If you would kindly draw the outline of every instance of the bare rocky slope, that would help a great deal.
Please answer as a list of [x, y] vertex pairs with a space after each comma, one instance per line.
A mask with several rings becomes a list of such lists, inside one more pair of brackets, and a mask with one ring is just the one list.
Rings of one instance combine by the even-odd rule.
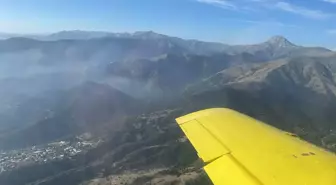
[[324, 138], [334, 134], [333, 130], [336, 128], [335, 120], [336, 118], [333, 112], [335, 109], [335, 91], [336, 87], [335, 78], [336, 74], [335, 67], [335, 57], [328, 57], [304, 58], [283, 59], [263, 64], [235, 67], [224, 70], [194, 85], [188, 87], [186, 94], [191, 97], [192, 106], [201, 108], [219, 106], [231, 107], [247, 114], [283, 129], [295, 132], [304, 137], [321, 145]]

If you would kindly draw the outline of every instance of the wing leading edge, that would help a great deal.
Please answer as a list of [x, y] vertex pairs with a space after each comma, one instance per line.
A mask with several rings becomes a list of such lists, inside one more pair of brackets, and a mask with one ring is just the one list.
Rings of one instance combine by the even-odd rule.
[[197, 151], [199, 156], [206, 164], [204, 168], [207, 173], [215, 185], [336, 185], [336, 156], [331, 153], [299, 139], [290, 134], [265, 124], [250, 117], [229, 109], [217, 108], [219, 109], [210, 109], [192, 113], [176, 119], [179, 125]]

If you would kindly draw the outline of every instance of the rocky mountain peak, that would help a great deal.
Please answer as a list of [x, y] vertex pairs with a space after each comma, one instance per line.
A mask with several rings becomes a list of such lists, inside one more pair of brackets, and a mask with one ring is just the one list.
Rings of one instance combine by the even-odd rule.
[[275, 36], [271, 38], [265, 43], [267, 43], [280, 48], [289, 47], [296, 47], [296, 45], [291, 42], [284, 37], [282, 36]]
[[151, 31], [139, 31], [134, 33], [133, 32], [133, 37], [136, 37], [146, 39], [156, 39], [168, 37], [165, 35], [164, 35]]

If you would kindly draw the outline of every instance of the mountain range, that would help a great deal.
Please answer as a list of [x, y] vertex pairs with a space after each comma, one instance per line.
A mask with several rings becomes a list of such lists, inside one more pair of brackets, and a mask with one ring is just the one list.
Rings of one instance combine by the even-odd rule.
[[[160, 48], [178, 48], [180, 52], [186, 52], [196, 54], [210, 54], [222, 52], [233, 54], [246, 52], [247, 53], [262, 55], [267, 55], [263, 57], [275, 58], [279, 58], [289, 54], [294, 55], [320, 55], [327, 54], [331, 51], [322, 47], [304, 47], [293, 44], [285, 38], [281, 36], [274, 36], [267, 41], [262, 43], [250, 45], [231, 45], [213, 42], [207, 42], [195, 40], [186, 40], [176, 37], [169, 36], [153, 32], [154, 31], [145, 31], [130, 33], [94, 32], [76, 30], [74, 31], [63, 31], [47, 35], [32, 35], [8, 34], [1, 37], [9, 39], [14, 38], [29, 38], [34, 40], [45, 41], [77, 40], [86, 41], [98, 40], [97, 42], [102, 41], [99, 39], [105, 39], [105, 42], [111, 42], [115, 39], [128, 39], [140, 41], [156, 41]], [[147, 49], [145, 48], [136, 48], [139, 49]], [[304, 51], [311, 51], [309, 53]]]
[[[325, 58], [305, 58], [283, 59], [263, 64], [259, 64], [247, 66], [245, 65], [226, 69], [200, 82], [189, 87], [185, 93], [189, 93], [193, 100], [203, 106], [207, 104], [221, 106], [228, 106], [264, 121], [277, 127], [309, 137], [310, 133], [328, 134], [335, 129], [335, 117], [333, 113], [336, 100], [335, 81], [335, 65], [333, 56]], [[309, 138], [313, 140], [317, 138]]]
[[[77, 179], [76, 183], [72, 177], [81, 177], [88, 173], [93, 174], [90, 178], [97, 178], [103, 173], [105, 177], [128, 170], [160, 168], [177, 169], [181, 166], [193, 166], [196, 162], [195, 153], [187, 142], [175, 142], [186, 140], [174, 122], [175, 117], [197, 110], [214, 107], [226, 107], [234, 109], [282, 129], [294, 133], [307, 140], [336, 152], [336, 117], [334, 113], [336, 106], [336, 56], [334, 52], [322, 47], [306, 47], [297, 45], [281, 36], [275, 36], [264, 42], [252, 45], [234, 45], [183, 39], [156, 33], [151, 31], [130, 33], [89, 32], [78, 31], [64, 31], [47, 35], [32, 35], [0, 34], [0, 61], [0, 149], [5, 150], [22, 148], [70, 138], [89, 132], [98, 137], [104, 137], [108, 142], [100, 148], [92, 150], [89, 157], [83, 154], [87, 162], [82, 159], [70, 168], [56, 175], [52, 170], [42, 177], [31, 178], [29, 183], [42, 184], [76, 184], [90, 179]], [[139, 153], [139, 160], [124, 154], [130, 149]], [[0, 173], [0, 182], [9, 182], [14, 176], [9, 175], [2, 177]], [[192, 158], [176, 158], [176, 153], [183, 155], [187, 152]], [[176, 181], [184, 181], [173, 174]], [[183, 175], [186, 171], [176, 170]], [[171, 172], [163, 174], [171, 177]], [[157, 173], [151, 178], [159, 178]]]

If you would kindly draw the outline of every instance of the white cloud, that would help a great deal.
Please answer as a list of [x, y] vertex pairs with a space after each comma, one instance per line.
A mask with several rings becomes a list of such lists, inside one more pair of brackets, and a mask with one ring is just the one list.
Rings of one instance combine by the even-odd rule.
[[323, 12], [319, 10], [314, 10], [303, 7], [298, 6], [285, 2], [277, 2], [275, 5], [275, 7], [281, 10], [289, 12], [300, 15], [306, 17], [314, 19], [326, 19], [330, 17], [331, 17], [331, 15]]
[[[258, 10], [267, 10], [273, 9], [275, 8], [286, 12], [303, 16], [308, 18], [321, 20], [329, 18], [334, 16], [334, 14], [328, 13], [322, 11], [300, 6], [287, 2], [283, 0], [193, 0], [202, 3], [208, 4], [226, 9], [227, 9], [244, 12], [254, 12]], [[336, 4], [336, 0], [321, 0], [319, 1], [323, 1]]]
[[233, 3], [229, 1], [225, 0], [196, 0], [197, 2], [204, 3], [216, 6], [227, 9], [237, 9], [237, 6]]
[[335, 3], [336, 5], [336, 0], [322, 0], [322, 1], [330, 3]]
[[270, 20], [272, 21], [264, 20], [256, 20], [240, 19], [225, 19], [231, 21], [246, 23], [248, 24], [259, 25], [265, 25], [281, 27], [296, 28], [301, 28], [300, 26], [292, 24], [283, 23], [283, 22], [276, 21]]

